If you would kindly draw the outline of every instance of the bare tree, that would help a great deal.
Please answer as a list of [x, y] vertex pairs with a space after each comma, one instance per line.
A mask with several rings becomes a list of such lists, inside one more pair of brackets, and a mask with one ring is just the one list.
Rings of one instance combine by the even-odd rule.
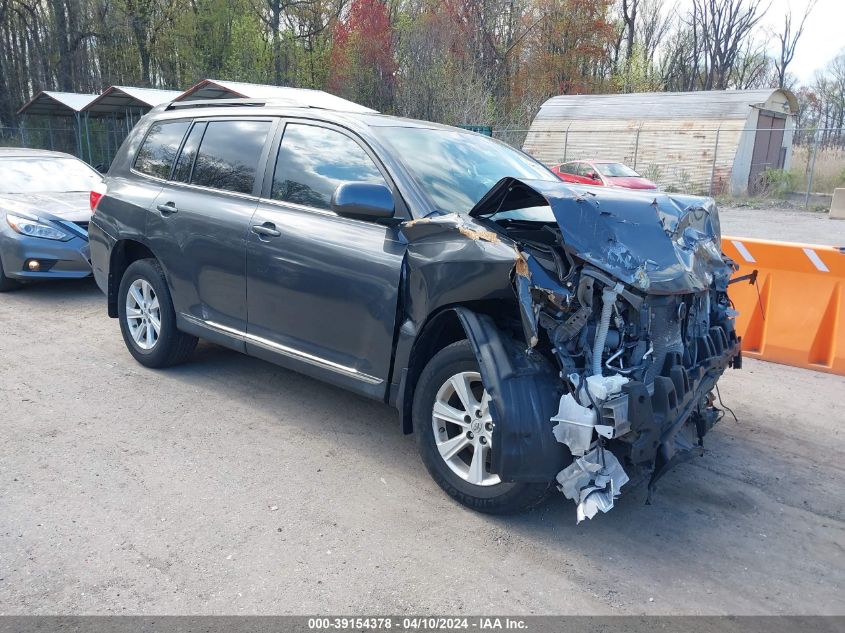
[[[756, 28], [768, 7], [763, 0], [692, 0], [692, 6], [686, 14], [678, 17], [678, 28], [667, 43], [665, 57], [662, 64], [662, 80], [668, 90], [720, 90], [735, 86], [738, 66], [743, 64]], [[743, 78], [748, 79], [746, 71]]]
[[749, 39], [742, 47], [736, 63], [732, 71], [731, 86], [741, 90], [766, 87], [771, 84], [771, 71], [772, 59], [766, 54], [765, 43]]
[[631, 92], [630, 80], [632, 56], [633, 56], [636, 31], [638, 4], [640, 0], [622, 0], [622, 15], [624, 26], [626, 45], [625, 70], [625, 79], [624, 92]]
[[778, 77], [778, 87], [783, 88], [785, 84], [787, 68], [794, 58], [796, 48], [799, 40], [803, 33], [805, 23], [810, 13], [816, 5], [817, 0], [810, 0], [806, 7], [797, 29], [793, 30], [793, 18], [791, 9], [787, 11], [784, 17], [784, 26], [782, 31], [776, 34], [780, 45], [780, 52], [779, 57], [775, 59], [775, 63]]
[[699, 28], [707, 58], [708, 67], [704, 80], [703, 90], [724, 89], [728, 87], [732, 71], [739, 60], [745, 41], [753, 31], [768, 8], [769, 4], [763, 5], [763, 0], [693, 0]]
[[667, 36], [673, 25], [673, 16], [664, 10], [664, 0], [641, 0], [638, 13], [640, 18], [637, 27], [637, 38], [642, 48], [643, 55], [646, 60], [655, 61], [658, 48]]

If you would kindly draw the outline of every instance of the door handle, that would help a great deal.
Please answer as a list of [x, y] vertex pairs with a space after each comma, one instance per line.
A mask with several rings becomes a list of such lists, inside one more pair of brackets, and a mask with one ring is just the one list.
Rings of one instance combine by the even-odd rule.
[[270, 222], [265, 222], [264, 224], [258, 225], [252, 225], [252, 231], [260, 236], [271, 237], [279, 237], [282, 233], [274, 227], [276, 225]]
[[178, 212], [178, 209], [173, 202], [168, 202], [164, 204], [157, 205], [157, 209], [161, 214], [165, 216], [174, 214]]

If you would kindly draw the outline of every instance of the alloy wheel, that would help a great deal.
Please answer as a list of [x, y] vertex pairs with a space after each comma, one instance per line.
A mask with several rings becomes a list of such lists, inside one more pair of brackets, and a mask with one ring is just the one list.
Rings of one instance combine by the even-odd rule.
[[490, 398], [483, 386], [479, 372], [460, 372], [447, 379], [437, 392], [432, 412], [432, 423], [436, 447], [441, 457], [453, 472], [468, 483], [481, 486], [497, 485], [501, 481], [498, 475], [490, 472], [493, 423], [489, 407]]
[[144, 279], [136, 279], [129, 287], [126, 297], [126, 317], [128, 329], [133, 340], [138, 347], [143, 350], [151, 350], [156, 344], [159, 338], [161, 329], [161, 312], [158, 298], [151, 284]]

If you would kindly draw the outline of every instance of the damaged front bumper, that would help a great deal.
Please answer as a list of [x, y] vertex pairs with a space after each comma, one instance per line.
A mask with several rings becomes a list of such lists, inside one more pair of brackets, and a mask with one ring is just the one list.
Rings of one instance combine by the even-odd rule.
[[[737, 368], [741, 365], [740, 339], [732, 332], [716, 327], [708, 334], [705, 345], [710, 354], [692, 369], [685, 368], [679, 355], [667, 357], [663, 371], [649, 384], [627, 380], [594, 397], [594, 407], [584, 407], [570, 394], [561, 396], [558, 416], [551, 418], [558, 424], [552, 429], [558, 441], [568, 446], [575, 460], [556, 477], [560, 491], [577, 504], [577, 522], [611, 509], [621, 487], [634, 477], [638, 482], [649, 477], [649, 500], [658, 480], [674, 466], [690, 457], [703, 446], [703, 438], [720, 417], [721, 411], [713, 406], [711, 392], [725, 369], [730, 366]], [[604, 377], [597, 386], [616, 377]]]
[[[713, 404], [712, 390], [727, 366], [740, 367], [740, 342], [734, 330], [735, 313], [726, 294], [734, 263], [721, 255], [718, 211], [712, 199], [681, 196], [587, 193], [551, 182], [502, 179], [469, 214], [514, 240], [516, 253], [512, 281], [528, 353], [556, 359], [560, 389], [555, 398], [556, 412], [545, 419], [553, 425], [552, 436], [570, 452], [556, 478], [563, 493], [577, 504], [579, 520], [610, 509], [621, 487], [630, 480], [650, 478], [649, 495], [662, 474], [702, 445], [703, 437], [722, 414]], [[521, 473], [507, 460], [502, 460], [503, 480], [516, 480]], [[510, 431], [513, 418], [499, 417], [508, 432], [503, 441], [518, 439]]]

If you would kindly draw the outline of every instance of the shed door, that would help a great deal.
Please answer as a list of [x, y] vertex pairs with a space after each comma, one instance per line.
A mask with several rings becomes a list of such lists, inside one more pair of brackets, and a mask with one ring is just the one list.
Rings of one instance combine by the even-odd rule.
[[762, 187], [762, 173], [767, 169], [783, 169], [785, 154], [782, 150], [785, 122], [785, 117], [760, 111], [758, 120], [748, 184], [750, 193], [758, 193]]

